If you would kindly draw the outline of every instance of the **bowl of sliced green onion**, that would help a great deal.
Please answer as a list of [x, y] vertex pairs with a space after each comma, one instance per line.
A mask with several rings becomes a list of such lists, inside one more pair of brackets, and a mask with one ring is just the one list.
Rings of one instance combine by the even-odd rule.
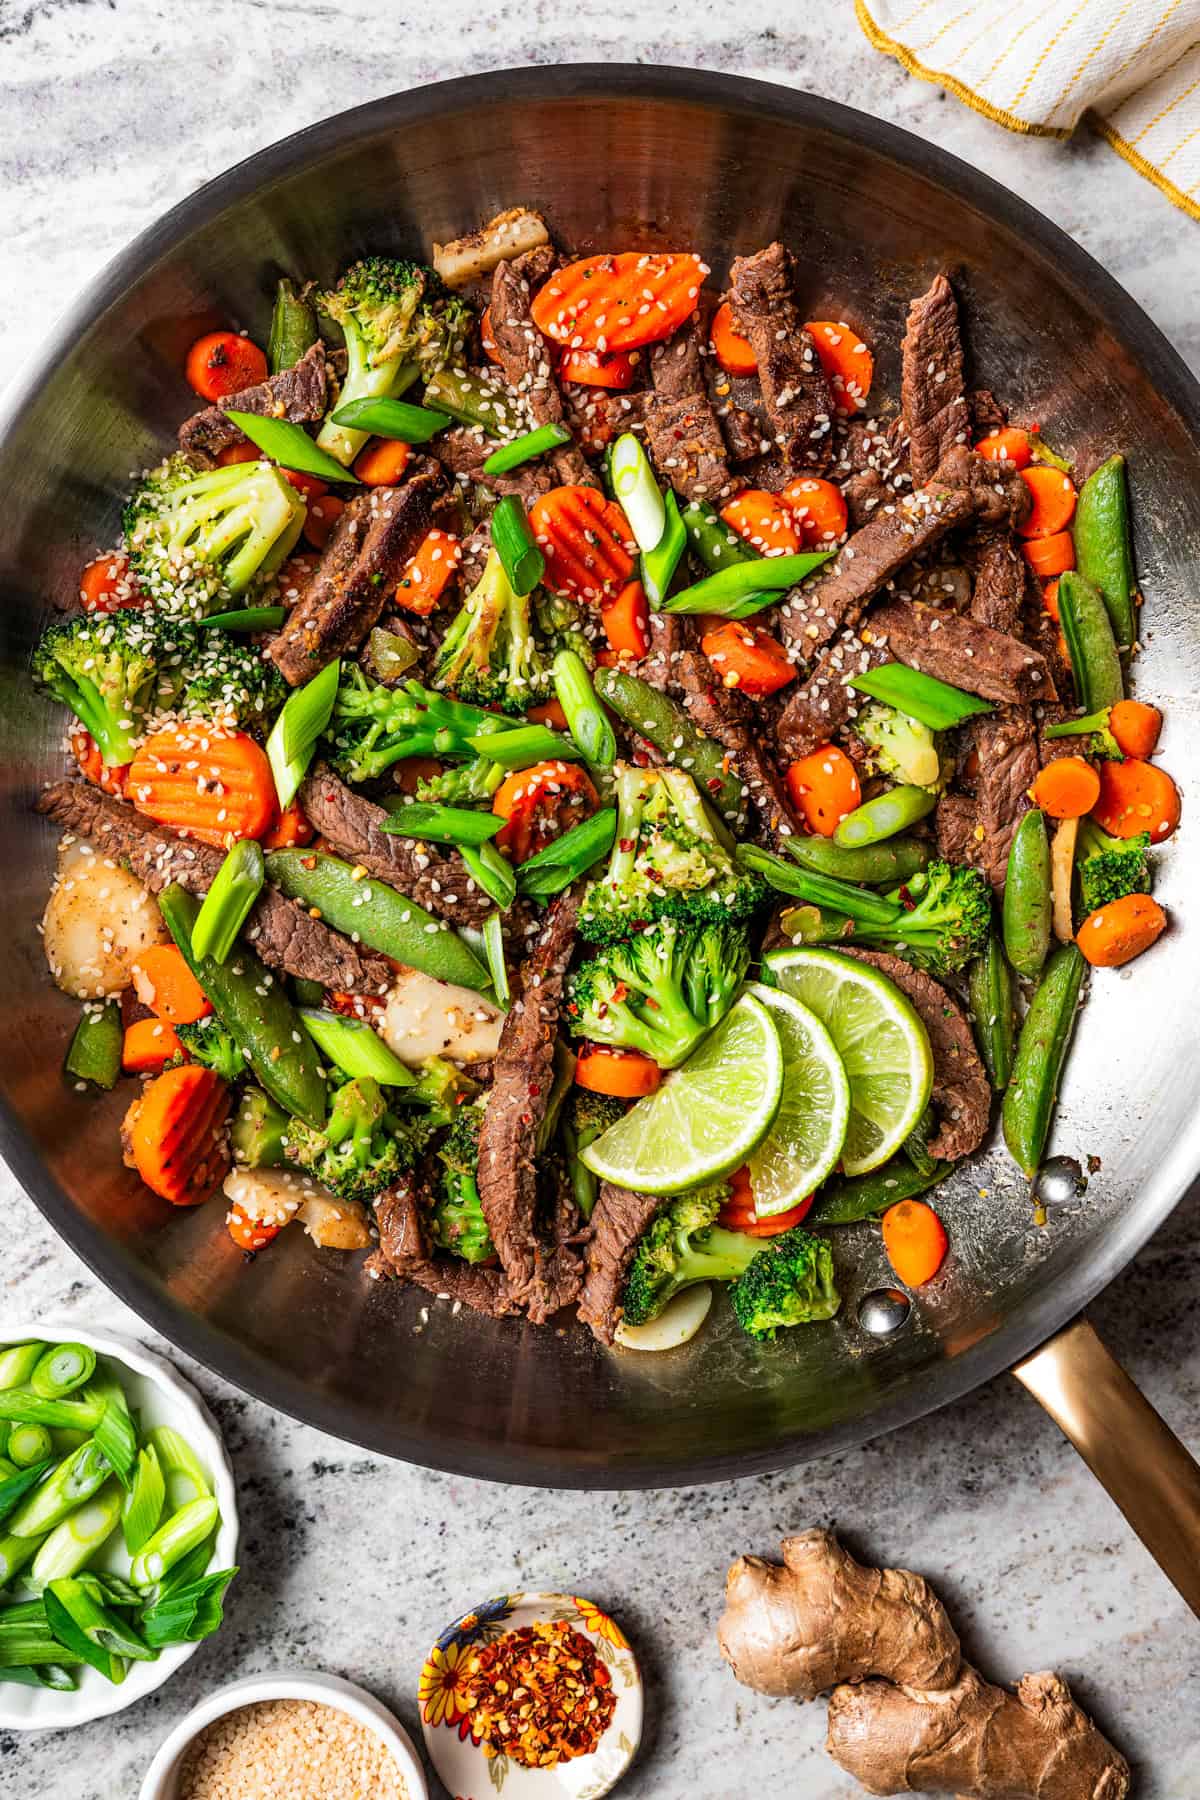
[[0, 1728], [64, 1729], [120, 1710], [162, 1685], [222, 1622], [224, 1594], [235, 1573], [238, 1521], [232, 1469], [217, 1426], [197, 1392], [163, 1359], [130, 1340], [80, 1328], [36, 1326], [24, 1331], [4, 1327], [0, 1345]]

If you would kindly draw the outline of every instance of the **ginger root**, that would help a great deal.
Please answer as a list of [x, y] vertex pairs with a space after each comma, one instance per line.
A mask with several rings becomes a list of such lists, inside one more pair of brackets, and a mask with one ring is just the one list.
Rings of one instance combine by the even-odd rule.
[[952, 1791], [962, 1800], [1124, 1800], [1130, 1790], [1129, 1766], [1072, 1699], [1065, 1682], [1051, 1672], [1023, 1676], [1015, 1694], [987, 1682], [961, 1658], [960, 1642], [940, 1602], [923, 1579], [906, 1571], [869, 1569], [857, 1563], [829, 1532], [813, 1530], [783, 1542], [784, 1566], [742, 1557], [729, 1570], [718, 1642], [737, 1679], [763, 1693], [811, 1700], [830, 1688], [827, 1750], [872, 1795]]

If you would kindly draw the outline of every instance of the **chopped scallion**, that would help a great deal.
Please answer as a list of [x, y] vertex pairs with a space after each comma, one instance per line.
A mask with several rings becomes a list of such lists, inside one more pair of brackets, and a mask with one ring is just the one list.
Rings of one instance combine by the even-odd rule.
[[665, 528], [657, 545], [651, 550], [643, 553], [641, 560], [642, 582], [647, 601], [652, 610], [657, 611], [663, 607], [669, 593], [670, 585], [687, 545], [687, 531], [673, 490], [668, 489], [665, 496]]
[[498, 911], [489, 914], [482, 928], [482, 945], [497, 1001], [500, 1006], [506, 1007], [511, 996], [504, 950], [502, 913]]
[[96, 1354], [90, 1347], [75, 1343], [58, 1343], [47, 1348], [32, 1373], [30, 1383], [33, 1392], [45, 1399], [61, 1399], [85, 1384], [91, 1379], [96, 1367]]
[[522, 503], [515, 495], [507, 495], [497, 503], [490, 521], [491, 539], [513, 592], [520, 596], [530, 593], [542, 579], [545, 567], [544, 556], [535, 539]]
[[292, 692], [275, 721], [265, 746], [274, 776], [279, 807], [284, 810], [294, 799], [312, 756], [316, 743], [331, 718], [341, 672], [340, 660], [335, 659], [303, 686]]
[[700, 614], [716, 611], [731, 617], [733, 605], [752, 599], [757, 601], [762, 594], [776, 594], [801, 582], [828, 561], [834, 551], [801, 553], [756, 559], [750, 562], [732, 564], [675, 595], [665, 603], [663, 610], [673, 613]]
[[154, 1445], [146, 1443], [139, 1451], [133, 1480], [123, 1502], [121, 1517], [123, 1535], [127, 1551], [132, 1556], [142, 1549], [159, 1524], [165, 1500], [165, 1482]]
[[928, 674], [897, 661], [849, 677], [846, 684], [853, 689], [888, 705], [936, 731], [950, 729], [971, 717], [994, 711], [990, 703]]
[[553, 675], [556, 695], [566, 715], [571, 735], [586, 761], [600, 768], [610, 768], [616, 760], [617, 744], [613, 728], [596, 694], [588, 669], [576, 651], [563, 649], [557, 653], [553, 665]]
[[299, 1008], [300, 1017], [307, 1032], [324, 1055], [348, 1077], [373, 1079], [383, 1085], [410, 1087], [416, 1078], [368, 1023], [321, 1009]]
[[570, 431], [560, 424], [553, 423], [543, 425], [503, 445], [488, 456], [483, 465], [483, 475], [488, 476], [502, 475], [549, 451], [570, 443], [572, 439]]
[[250, 633], [275, 630], [282, 626], [286, 617], [286, 608], [268, 605], [230, 610], [208, 616], [197, 623], [204, 629], [217, 628], [232, 633]]
[[665, 504], [643, 445], [633, 433], [626, 432], [618, 438], [612, 448], [610, 466], [614, 494], [624, 513], [639, 549], [644, 553], [654, 550], [662, 540], [666, 524]]
[[283, 468], [305, 473], [326, 481], [357, 484], [359, 477], [319, 447], [301, 426], [290, 421], [223, 408], [226, 417], [269, 458]]
[[501, 910], [507, 911], [515, 899], [517, 890], [516, 878], [510, 865], [491, 843], [487, 843], [478, 847], [462, 846], [461, 853], [464, 861], [476, 883]]
[[265, 866], [262, 848], [256, 840], [240, 839], [227, 853], [203, 901], [192, 930], [192, 951], [197, 958], [210, 957], [218, 964], [223, 964], [232, 950], [247, 918], [259, 896], [265, 881]]
[[505, 821], [494, 814], [432, 803], [409, 802], [395, 809], [380, 828], [390, 834], [443, 843], [476, 845], [490, 841], [502, 828]]
[[334, 424], [410, 444], [425, 443], [452, 423], [448, 414], [391, 398], [373, 398], [368, 396], [348, 403], [334, 412], [332, 418]]
[[615, 835], [617, 816], [615, 808], [606, 808], [558, 837], [523, 863], [519, 873], [519, 888], [522, 893], [532, 898], [548, 898], [563, 890], [609, 852]]
[[507, 770], [526, 768], [537, 762], [549, 760], [579, 760], [581, 753], [571, 739], [540, 724], [519, 726], [512, 731], [483, 733], [469, 737], [467, 741], [471, 749]]

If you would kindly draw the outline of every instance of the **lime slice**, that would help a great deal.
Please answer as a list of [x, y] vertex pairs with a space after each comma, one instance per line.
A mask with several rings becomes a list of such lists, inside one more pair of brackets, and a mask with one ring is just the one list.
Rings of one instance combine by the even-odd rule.
[[768, 1135], [748, 1161], [755, 1211], [761, 1217], [783, 1213], [811, 1194], [832, 1171], [842, 1151], [849, 1124], [851, 1102], [850, 1083], [829, 1033], [812, 1010], [781, 989], [754, 985], [748, 990], [770, 1011], [784, 1055], [784, 1081], [780, 1105]]
[[760, 1001], [745, 993], [683, 1066], [668, 1074], [657, 1091], [641, 1101], [582, 1152], [582, 1160], [599, 1177], [634, 1191], [654, 1195], [675, 1195], [724, 1176], [742, 1164], [767, 1133], [778, 1108], [783, 1086], [783, 1053], [772, 1018]]
[[821, 948], [795, 948], [770, 952], [763, 960], [781, 989], [815, 1013], [831, 1037], [850, 1083], [850, 1118], [841, 1157], [845, 1174], [855, 1177], [881, 1165], [902, 1145], [928, 1105], [933, 1079], [932, 1055], [926, 1030], [908, 998], [875, 968]]

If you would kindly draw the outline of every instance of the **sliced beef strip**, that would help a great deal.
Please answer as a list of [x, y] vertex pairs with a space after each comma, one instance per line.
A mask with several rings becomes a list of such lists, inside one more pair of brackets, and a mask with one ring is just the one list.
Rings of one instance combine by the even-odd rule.
[[795, 298], [795, 271], [792, 257], [780, 242], [775, 242], [763, 250], [734, 260], [730, 275], [729, 299], [737, 328], [754, 349], [764, 408], [786, 467], [795, 474], [806, 470], [824, 473], [831, 461], [834, 406], [825, 374]]
[[461, 542], [462, 555], [459, 567], [460, 591], [468, 595], [482, 577], [492, 547], [490, 521], [484, 519]]
[[1015, 638], [943, 608], [929, 607], [894, 597], [873, 608], [869, 622], [872, 640], [885, 644], [894, 657], [905, 664], [993, 702], [1009, 704], [1028, 702], [1047, 695], [1048, 676], [1044, 657]]
[[706, 384], [701, 348], [703, 326], [699, 311], [671, 338], [651, 351], [650, 368], [652, 391], [646, 398], [644, 417], [646, 442], [657, 470], [684, 499], [716, 499], [728, 488], [730, 480], [725, 439]]
[[438, 435], [430, 444], [430, 453], [461, 485], [482, 488], [493, 500], [509, 495], [518, 496], [527, 508], [556, 484], [547, 458], [540, 458], [503, 475], [485, 475], [483, 465], [497, 445], [471, 427], [459, 426]]
[[283, 370], [264, 381], [227, 397], [221, 406], [212, 406], [191, 416], [178, 429], [179, 448], [198, 458], [214, 462], [221, 451], [243, 441], [241, 429], [227, 417], [225, 408], [302, 424], [316, 422], [325, 415], [327, 397], [326, 350], [319, 341], [291, 368]]
[[346, 786], [328, 766], [319, 762], [307, 775], [299, 792], [304, 810], [315, 831], [337, 852], [379, 879], [401, 890], [426, 910], [456, 925], [480, 926], [495, 906], [476, 885], [460, 858], [443, 855], [432, 846], [386, 832], [383, 827], [389, 816], [383, 807]]
[[848, 679], [888, 660], [886, 649], [879, 645], [865, 642], [859, 635], [846, 630], [823, 652], [806, 682], [792, 693], [778, 722], [777, 735], [787, 757], [800, 758], [833, 739], [839, 730], [852, 722], [866, 698], [847, 685]]
[[270, 654], [290, 685], [301, 686], [336, 656], [352, 652], [362, 644], [384, 609], [407, 562], [431, 527], [454, 506], [438, 463], [425, 456], [412, 463], [402, 487], [376, 488], [355, 496], [338, 520], [314, 575], [270, 646]]
[[554, 1052], [566, 973], [574, 945], [578, 897], [570, 890], [553, 904], [527, 965], [522, 997], [507, 1014], [494, 1063], [494, 1077], [479, 1137], [478, 1183], [483, 1211], [513, 1295], [535, 1323], [544, 1323], [557, 1309], [577, 1297], [582, 1279], [579, 1255], [568, 1245], [547, 1245], [538, 1231], [538, 1170], [535, 1143], [552, 1084]]
[[970, 422], [964, 387], [964, 360], [957, 301], [946, 275], [939, 272], [927, 292], [911, 303], [902, 348], [902, 414], [909, 441], [909, 456], [914, 483], [921, 484], [931, 479], [946, 453], [954, 446], [969, 442]]
[[943, 458], [933, 479], [934, 485], [966, 489], [972, 495], [978, 524], [982, 527], [993, 526], [1014, 529], [1024, 521], [1032, 504], [1030, 492], [1019, 472], [1010, 465], [985, 458], [964, 445], [955, 445]]
[[938, 855], [956, 865], [977, 866], [979, 849], [978, 816], [975, 799], [965, 794], [948, 791], [939, 798], [934, 817]]
[[998, 892], [1004, 886], [1010, 842], [1019, 820], [1030, 804], [1028, 790], [1038, 775], [1040, 764], [1037, 736], [1032, 709], [1027, 706], [1008, 706], [971, 722], [967, 732], [976, 760], [975, 818], [974, 845], [968, 860], [980, 868]]
[[[125, 803], [83, 782], [63, 780], [46, 789], [38, 799], [37, 810], [67, 829], [89, 839], [100, 852], [126, 864], [153, 894], [175, 881], [193, 895], [204, 896], [223, 863], [225, 854], [216, 847], [177, 838]], [[246, 937], [266, 965], [344, 992], [379, 993], [390, 985], [393, 973], [388, 959], [361, 950], [273, 888], [265, 886], [247, 922]]]
[[[499, 263], [493, 272], [490, 311], [491, 332], [506, 381], [525, 401], [536, 425], [565, 423], [564, 401], [555, 380], [550, 346], [533, 321], [531, 310], [532, 293], [544, 282], [556, 264], [556, 254], [547, 245], [512, 260]], [[554, 452], [549, 461], [559, 484], [594, 484], [594, 479], [579, 447], [571, 443]]]
[[802, 830], [794, 814], [782, 780], [761, 739], [761, 726], [756, 730], [754, 716], [743, 696], [722, 686], [706, 657], [694, 649], [682, 651], [675, 665], [686, 708], [693, 723], [723, 746], [740, 776], [767, 841], [775, 846]]
[[841, 491], [847, 507], [850, 525], [856, 530], [862, 527], [881, 504], [892, 497], [883, 476], [874, 468], [866, 468], [852, 474], [842, 485]]
[[878, 969], [909, 997], [927, 1029], [934, 1060], [933, 1103], [939, 1119], [939, 1132], [929, 1145], [930, 1155], [952, 1162], [973, 1153], [986, 1135], [990, 1118], [991, 1090], [968, 1023], [958, 1004], [933, 977], [888, 954], [851, 949], [839, 944], [839, 950]]
[[639, 663], [636, 672], [641, 679], [662, 692], [667, 692], [679, 686], [678, 664], [681, 654], [690, 647], [695, 633], [689, 616], [651, 611], [649, 615], [650, 648]]
[[496, 1318], [511, 1316], [520, 1310], [513, 1300], [501, 1269], [470, 1264], [454, 1256], [432, 1256], [426, 1236], [420, 1199], [413, 1183], [405, 1182], [386, 1192], [375, 1205], [380, 1247], [367, 1261], [367, 1272], [374, 1278], [387, 1277], [418, 1285], [436, 1297], [465, 1305], [473, 1310]]
[[1008, 421], [1007, 411], [991, 390], [979, 388], [971, 391], [966, 397], [971, 424], [973, 440], [1004, 428]]
[[1026, 585], [1026, 565], [1018, 545], [1009, 531], [988, 528], [978, 533], [973, 545], [975, 573], [970, 606], [970, 616], [980, 623], [1007, 633], [1016, 631]]
[[642, 1195], [606, 1182], [602, 1184], [591, 1219], [592, 1231], [586, 1254], [586, 1274], [579, 1307], [579, 1318], [590, 1326], [598, 1341], [611, 1345], [622, 1313], [620, 1303], [628, 1271], [639, 1241], [663, 1203], [662, 1198]]

